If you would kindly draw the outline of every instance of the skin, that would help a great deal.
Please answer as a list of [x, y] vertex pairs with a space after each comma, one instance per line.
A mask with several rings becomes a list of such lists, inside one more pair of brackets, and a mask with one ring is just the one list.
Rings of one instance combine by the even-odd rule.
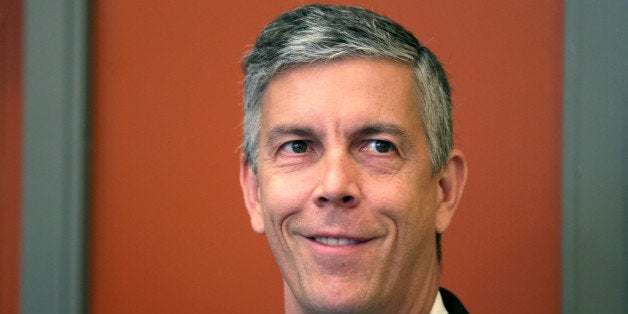
[[[452, 151], [446, 164], [437, 175], [432, 175], [425, 135], [419, 114], [418, 91], [412, 71], [405, 65], [384, 60], [351, 59], [335, 62], [298, 67], [278, 75], [269, 82], [263, 101], [258, 167], [256, 174], [242, 157], [240, 176], [245, 202], [254, 231], [266, 235], [284, 278], [286, 313], [312, 313], [387, 312], [428, 313], [434, 302], [439, 287], [440, 267], [436, 257], [435, 234], [446, 230], [456, 209], [466, 178], [466, 164], [463, 154], [457, 150]], [[347, 243], [324, 242], [321, 237], [352, 239]]]

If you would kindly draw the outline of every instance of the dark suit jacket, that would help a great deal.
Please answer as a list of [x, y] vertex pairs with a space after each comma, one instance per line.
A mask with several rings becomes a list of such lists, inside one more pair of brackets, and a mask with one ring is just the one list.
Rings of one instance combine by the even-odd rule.
[[444, 304], [447, 311], [451, 314], [464, 314], [469, 313], [459, 299], [452, 293], [444, 288], [440, 288], [439, 290]]

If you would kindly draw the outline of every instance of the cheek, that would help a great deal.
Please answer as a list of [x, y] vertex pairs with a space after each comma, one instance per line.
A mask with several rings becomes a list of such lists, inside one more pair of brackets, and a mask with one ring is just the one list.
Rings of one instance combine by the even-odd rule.
[[270, 220], [275, 224], [294, 213], [300, 211], [307, 202], [309, 198], [311, 189], [306, 180], [300, 177], [288, 174], [273, 174], [266, 177], [260, 183], [260, 194], [262, 205], [262, 210], [265, 212], [266, 220]]
[[385, 215], [390, 217], [394, 221], [401, 236], [415, 237], [419, 234], [428, 233], [435, 228], [436, 198], [436, 186], [427, 182], [420, 184], [415, 180], [404, 180], [389, 185], [381, 184], [374, 186], [373, 190], [377, 197], [375, 202], [380, 204], [381, 210], [385, 211]]

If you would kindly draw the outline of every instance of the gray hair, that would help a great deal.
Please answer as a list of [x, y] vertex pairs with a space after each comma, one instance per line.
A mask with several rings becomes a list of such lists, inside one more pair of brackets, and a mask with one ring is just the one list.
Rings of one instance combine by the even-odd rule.
[[353, 7], [318, 5], [309, 5], [281, 15], [266, 26], [257, 39], [255, 46], [243, 59], [242, 66], [245, 76], [243, 152], [247, 161], [256, 172], [261, 122], [261, 101], [270, 80], [276, 75], [288, 69], [310, 64], [321, 63], [350, 58], [366, 58], [390, 60], [406, 64], [413, 69], [420, 92], [421, 120], [426, 133], [433, 175], [437, 173], [444, 164], [453, 145], [452, 124], [452, 107], [450, 97], [450, 90], [444, 70], [433, 53], [419, 42], [414, 35], [392, 20], [362, 8]]

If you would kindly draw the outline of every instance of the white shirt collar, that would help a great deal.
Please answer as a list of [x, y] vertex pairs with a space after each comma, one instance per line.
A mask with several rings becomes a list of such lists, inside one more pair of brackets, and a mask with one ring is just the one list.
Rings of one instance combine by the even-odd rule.
[[440, 291], [437, 294], [435, 301], [432, 308], [429, 313], [432, 314], [448, 314], [448, 313], [445, 307], [441, 296]]

